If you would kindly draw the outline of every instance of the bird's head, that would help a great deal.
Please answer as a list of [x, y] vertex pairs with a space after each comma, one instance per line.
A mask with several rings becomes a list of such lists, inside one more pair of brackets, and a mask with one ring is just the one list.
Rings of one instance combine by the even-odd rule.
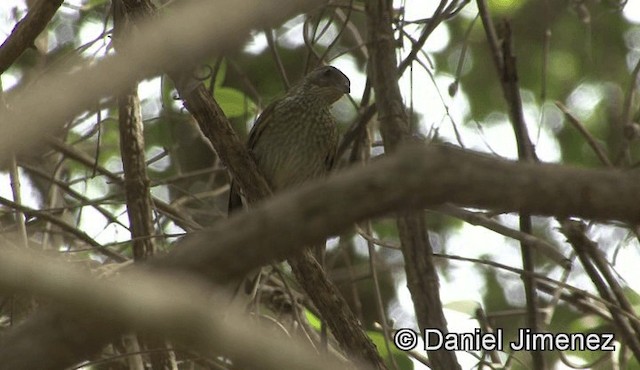
[[324, 66], [315, 69], [304, 78], [302, 85], [303, 89], [314, 97], [323, 101], [328, 105], [332, 104], [339, 99], [345, 94], [350, 92], [350, 81], [347, 76], [338, 69], [331, 66]]

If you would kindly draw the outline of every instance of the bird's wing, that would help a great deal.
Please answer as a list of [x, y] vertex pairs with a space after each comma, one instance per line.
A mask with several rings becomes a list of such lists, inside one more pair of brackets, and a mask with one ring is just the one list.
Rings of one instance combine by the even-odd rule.
[[273, 119], [273, 112], [276, 106], [280, 100], [276, 100], [267, 106], [267, 107], [257, 119], [250, 131], [247, 144], [247, 148], [251, 151], [259, 140], [261, 135], [264, 131], [270, 124]]
[[337, 155], [337, 145], [334, 146], [334, 147], [329, 150], [325, 159], [326, 171], [331, 171], [334, 167], [336, 165]]
[[[272, 122], [273, 111], [278, 101], [275, 101], [270, 104], [267, 107], [257, 119], [250, 131], [247, 143], [247, 147], [251, 153], [252, 150], [267, 126], [268, 128], [270, 120]], [[228, 213], [229, 215], [239, 209], [242, 209], [242, 200], [240, 194], [240, 190], [236, 182], [232, 180], [230, 188], [228, 207]]]
[[228, 216], [240, 209], [242, 209], [242, 201], [237, 183], [232, 179], [230, 186], [228, 206]]
[[[330, 141], [330, 147], [328, 151], [327, 155], [325, 159], [326, 171], [330, 171], [337, 167], [337, 163], [339, 160], [338, 156], [339, 136], [337, 130], [332, 134], [332, 138]], [[335, 128], [336, 126], [335, 119], [332, 119], [332, 123]]]

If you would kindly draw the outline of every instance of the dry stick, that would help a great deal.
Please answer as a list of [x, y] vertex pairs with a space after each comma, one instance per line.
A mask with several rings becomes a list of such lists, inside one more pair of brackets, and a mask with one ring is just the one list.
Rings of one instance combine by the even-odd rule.
[[[376, 95], [376, 106], [379, 113], [380, 131], [384, 142], [385, 153], [389, 154], [405, 143], [411, 134], [408, 119], [398, 84], [400, 71], [395, 57], [396, 53], [392, 25], [392, 1], [366, 1], [367, 27], [370, 36], [368, 45], [370, 62], [368, 74]], [[396, 219], [405, 266], [408, 287], [411, 293], [419, 327], [438, 329], [443, 334], [448, 332], [439, 291], [438, 275], [433, 260], [433, 251], [429, 241], [424, 211], [407, 211], [401, 213]], [[461, 369], [454, 352], [440, 349], [428, 352], [433, 368], [437, 370], [444, 369], [448, 370]], [[423, 33], [425, 39], [438, 22], [434, 19], [425, 29]], [[446, 1], [442, 0], [438, 11], [443, 8]]]
[[[503, 24], [502, 49], [500, 49], [497, 36], [485, 0], [477, 0], [478, 7], [498, 75], [500, 79], [504, 96], [508, 106], [517, 146], [519, 160], [530, 163], [537, 162], [534, 148], [529, 137], [523, 113], [519, 89], [517, 70], [510, 25], [506, 20]], [[532, 278], [523, 277], [527, 309], [527, 326], [535, 333], [541, 331], [540, 319], [537, 313], [538, 302], [536, 280]], [[521, 241], [521, 251], [524, 271], [534, 272], [535, 267], [535, 253], [528, 243]], [[541, 351], [530, 351], [534, 368], [540, 370], [547, 369], [546, 360]], [[531, 214], [521, 213], [519, 219], [520, 228], [522, 232], [530, 234], [532, 230]]]
[[[466, 61], [466, 56], [468, 47], [470, 43], [470, 36], [475, 24], [479, 17], [479, 15], [476, 15], [468, 26], [466, 31], [464, 35], [463, 42], [459, 57], [455, 74], [454, 82], [449, 86], [453, 86], [454, 89], [452, 91], [452, 87], [449, 88], [449, 92], [452, 97], [457, 91], [460, 79], [462, 75], [463, 68]], [[456, 128], [456, 136], [459, 137]], [[457, 141], [461, 142], [460, 137]]]

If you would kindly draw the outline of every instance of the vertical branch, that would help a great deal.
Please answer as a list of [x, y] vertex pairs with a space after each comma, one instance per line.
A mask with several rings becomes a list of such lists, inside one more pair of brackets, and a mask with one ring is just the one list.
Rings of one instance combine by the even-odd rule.
[[[502, 24], [501, 33], [502, 43], [500, 44], [485, 0], [478, 0], [477, 2], [487, 39], [509, 111], [510, 119], [513, 128], [517, 146], [519, 160], [530, 163], [537, 162], [536, 154], [528, 133], [524, 117], [520, 92], [510, 24], [507, 20]], [[527, 326], [535, 333], [541, 331], [541, 322], [538, 316], [538, 302], [536, 280], [531, 274], [535, 271], [535, 251], [527, 241], [520, 241], [524, 271], [530, 273], [522, 276], [525, 293], [527, 309]], [[528, 234], [532, 233], [532, 222], [530, 214], [520, 212], [519, 225], [521, 231]], [[541, 370], [547, 368], [545, 357], [541, 351], [531, 351], [532, 360], [534, 368]]]
[[[150, 194], [150, 183], [146, 169], [144, 137], [140, 103], [137, 93], [137, 84], [133, 84], [118, 96], [118, 104], [121, 154], [123, 164], [125, 195], [132, 239], [134, 261], [141, 261], [152, 255], [154, 251], [153, 239], [149, 237], [153, 234], [152, 210]], [[115, 1], [114, 6], [114, 46], [117, 52], [121, 52], [119, 47], [121, 40], [129, 34], [132, 28], [131, 19], [132, 15], [127, 13], [126, 6], [120, 1]]]
[[[505, 20], [503, 30], [503, 38], [502, 49], [503, 63], [502, 82], [503, 90], [509, 109], [512, 125], [516, 140], [519, 160], [526, 162], [536, 162], [537, 160], [533, 146], [529, 136], [524, 118], [519, 88], [518, 78], [511, 34], [510, 24]], [[524, 287], [527, 307], [527, 326], [534, 332], [543, 331], [542, 322], [538, 314], [539, 303], [537, 293], [537, 281], [533, 275], [526, 275], [522, 278]], [[521, 240], [520, 244], [524, 271], [531, 273], [535, 272], [535, 251], [531, 244]], [[530, 214], [521, 212], [519, 219], [519, 226], [521, 231], [528, 234], [532, 234], [532, 222]], [[546, 361], [542, 351], [530, 351], [534, 368], [541, 370], [547, 368]]]
[[503, 61], [502, 65], [503, 69], [499, 71], [503, 88], [503, 92], [507, 103], [516, 141], [519, 159], [526, 162], [537, 162], [535, 151], [529, 135], [524, 117], [519, 85], [519, 79], [517, 70], [515, 52], [514, 54], [512, 35], [510, 24], [508, 21], [504, 21], [501, 28], [502, 34], [502, 53]]
[[[621, 118], [621, 127], [624, 128], [632, 124], [631, 119], [631, 107], [637, 87], [638, 81], [638, 77], [640, 73], [640, 61], [639, 59], [630, 75], [629, 84], [626, 92], [623, 106], [623, 110]], [[624, 136], [619, 151], [615, 157], [615, 163], [623, 163], [628, 165], [630, 160], [630, 153], [629, 151], [630, 139]]]
[[[368, 45], [370, 61], [368, 74], [376, 94], [376, 106], [379, 114], [380, 128], [386, 153], [390, 153], [399, 147], [403, 141], [410, 136], [410, 129], [398, 83], [400, 76], [396, 59], [392, 25], [392, 0], [373, 0], [366, 2], [367, 25], [369, 41]], [[433, 260], [433, 252], [429, 241], [424, 212], [404, 212], [397, 219], [397, 224], [405, 266], [407, 281], [420, 327], [437, 329], [444, 333], [448, 332], [440, 298], [438, 278]], [[434, 369], [460, 369], [454, 352], [439, 350], [429, 352], [429, 357]]]
[[[150, 181], [147, 174], [146, 168], [144, 136], [140, 102], [137, 92], [137, 82], [133, 84], [117, 97], [119, 117], [120, 147], [123, 166], [125, 195], [131, 235], [134, 261], [141, 262], [154, 254], [154, 239], [150, 236], [154, 235], [152, 205], [150, 193]], [[121, 52], [119, 46], [121, 41], [134, 30], [133, 25], [136, 14], [126, 0], [116, 0], [113, 5], [114, 15], [114, 46], [117, 52]], [[172, 351], [152, 351], [149, 355], [152, 369], [167, 369], [178, 368]], [[153, 336], [143, 333], [139, 333], [138, 338], [150, 351], [159, 348], [166, 348], [167, 344], [164, 338]]]
[[119, 96], [118, 101], [120, 136], [120, 144], [125, 180], [124, 184], [127, 208], [132, 240], [134, 261], [141, 261], [154, 254], [154, 245], [152, 236], [154, 232], [152, 218], [152, 208], [151, 199], [149, 195], [150, 183], [146, 170], [142, 124], [140, 109], [140, 103], [135, 86]]

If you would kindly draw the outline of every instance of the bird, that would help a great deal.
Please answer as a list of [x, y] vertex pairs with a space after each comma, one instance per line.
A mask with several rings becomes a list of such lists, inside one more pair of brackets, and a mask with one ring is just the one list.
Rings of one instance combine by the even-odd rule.
[[[334, 167], [339, 139], [338, 131], [335, 119], [329, 108], [344, 95], [350, 93], [350, 79], [335, 66], [322, 66], [313, 70], [283, 96], [269, 104], [255, 122], [248, 136], [247, 147], [257, 166], [259, 171], [265, 178], [274, 193], [299, 186], [311, 180], [325, 176]], [[242, 207], [242, 201], [236, 184], [232, 181], [229, 200], [229, 214]], [[324, 245], [314, 248], [317, 261], [323, 266]]]
[[[339, 136], [335, 119], [330, 111], [330, 106], [350, 91], [350, 79], [338, 69], [332, 66], [323, 66], [313, 70], [308, 74], [285, 95], [269, 104], [255, 122], [248, 136], [247, 147], [257, 166], [274, 193], [297, 186], [315, 178], [325, 176], [334, 166]], [[229, 211], [233, 212], [241, 207], [241, 198], [236, 185], [232, 182], [229, 203]]]

